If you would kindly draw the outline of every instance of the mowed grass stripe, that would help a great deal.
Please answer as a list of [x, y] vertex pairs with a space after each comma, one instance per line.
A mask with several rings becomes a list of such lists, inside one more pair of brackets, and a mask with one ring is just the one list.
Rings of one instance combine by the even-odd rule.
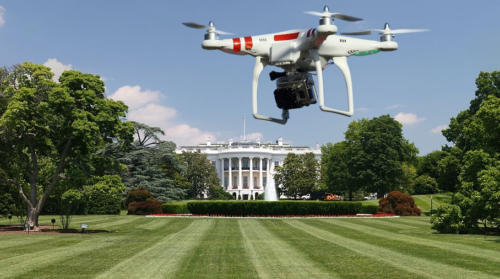
[[[107, 236], [110, 235], [123, 235], [124, 237], [115, 242], [110, 246], [100, 248], [55, 262], [31, 273], [24, 274], [20, 277], [27, 278], [35, 277], [40, 279], [49, 278], [55, 278], [54, 270], [57, 270], [60, 278], [67, 278], [66, 274], [78, 274], [77, 278], [94, 278], [104, 272], [123, 261], [155, 245], [167, 235], [173, 234], [184, 229], [190, 225], [192, 221], [186, 220], [177, 220], [164, 224], [169, 224], [157, 231], [141, 230], [133, 229], [128, 231], [120, 228], [125, 233], [101, 233], [84, 236], [95, 238], [95, 241], [110, 241]], [[140, 277], [139, 274], [130, 273], [128, 277]], [[136, 221], [146, 220], [135, 218]], [[78, 238], [75, 234], [73, 237]]]
[[250, 220], [240, 219], [238, 222], [240, 226], [240, 230], [244, 240], [244, 246], [251, 259], [253, 265], [257, 272], [258, 278], [337, 278], [333, 272], [329, 273], [320, 266], [306, 257], [301, 252], [296, 250], [293, 245], [284, 241], [270, 232], [263, 226], [259, 220]]
[[[151, 230], [155, 230], [163, 227], [167, 225], [172, 222], [172, 219], [170, 218], [146, 218], [148, 219], [141, 220], [146, 223], [143, 223], [135, 226], [135, 228]], [[147, 221], [147, 222], [144, 221], [148, 220]]]
[[[320, 266], [329, 273], [335, 274], [342, 278], [385, 278], [411, 279], [416, 278], [414, 274], [408, 273], [404, 270], [381, 264], [370, 257], [359, 255], [332, 242], [326, 242], [302, 230], [293, 227], [287, 224], [282, 220], [263, 220], [261, 223], [270, 231], [279, 238], [291, 244], [306, 257]], [[313, 220], [303, 220], [303, 222], [310, 222]]]
[[[6, 239], [4, 239], [0, 240], [0, 252], [1, 250], [3, 254], [5, 250], [6, 249], [12, 247], [34, 244], [38, 242], [42, 242], [49, 241], [55, 237], [53, 236], [42, 235], [35, 237], [28, 237], [27, 234], [25, 238], [19, 238], [18, 236]], [[2, 235], [2, 237], [6, 237], [6, 235]], [[1, 258], [1, 253], [0, 256]]]
[[117, 264], [107, 271], [100, 274], [97, 278], [126, 278], [133, 274], [139, 274], [143, 278], [173, 278], [173, 276], [184, 259], [200, 242], [203, 238], [205, 233], [213, 226], [214, 221], [207, 219], [183, 219], [187, 222], [191, 222], [188, 227], [166, 236], [160, 240], [151, 247], [136, 254]]
[[[410, 225], [402, 224], [399, 219], [401, 219], [401, 217], [399, 218], [391, 218], [387, 219], [383, 218], [361, 219], [356, 219], [359, 220], [364, 221], [371, 224], [378, 224], [382, 226], [393, 228], [410, 230], [414, 230], [424, 226], [421, 224], [416, 224]], [[426, 228], [430, 227], [427, 224]]]
[[302, 230], [324, 241], [331, 242], [364, 256], [370, 257], [375, 261], [383, 262], [383, 264], [390, 265], [416, 275], [429, 278], [497, 278], [499, 277], [475, 271], [472, 271], [454, 266], [438, 263], [431, 260], [427, 260], [401, 253], [395, 251], [381, 246], [374, 245], [361, 241], [339, 235], [318, 227], [306, 224], [298, 220], [290, 220], [285, 222], [294, 227]]
[[323, 220], [320, 221], [336, 226], [341, 226], [350, 230], [354, 230], [368, 234], [377, 238], [390, 239], [388, 240], [395, 241], [406, 242], [410, 245], [416, 245], [427, 246], [444, 250], [446, 254], [450, 252], [460, 254], [465, 256], [481, 258], [485, 260], [496, 262], [500, 263], [500, 251], [485, 250], [471, 246], [453, 243], [437, 241], [426, 238], [421, 238], [392, 232], [388, 230], [383, 230], [375, 228], [372, 226], [359, 225], [351, 221], [347, 222], [342, 220], [336, 220], [335, 222], [331, 222], [331, 220]]
[[214, 223], [210, 230], [205, 233], [204, 237], [196, 248], [191, 250], [191, 252], [185, 257], [173, 278], [213, 278], [232, 277], [236, 275], [239, 278], [255, 278], [257, 273], [251, 262], [249, 255], [244, 251], [243, 238], [240, 231], [238, 220], [234, 219], [213, 219], [209, 221]]
[[85, 240], [76, 244], [53, 249], [48, 249], [14, 257], [0, 261], [0, 266], [1, 276], [10, 277], [19, 276], [23, 274], [35, 271], [45, 266], [55, 263], [61, 262], [68, 258], [84, 253], [91, 252], [111, 246], [114, 242], [124, 237], [121, 236], [111, 236], [100, 241], [90, 240]]

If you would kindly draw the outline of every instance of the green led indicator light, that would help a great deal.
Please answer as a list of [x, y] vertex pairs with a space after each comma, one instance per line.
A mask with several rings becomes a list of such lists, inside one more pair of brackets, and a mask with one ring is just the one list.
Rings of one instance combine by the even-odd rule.
[[378, 49], [375, 50], [372, 50], [360, 52], [356, 52], [356, 53], [352, 55], [356, 56], [364, 56], [376, 54], [377, 53], [381, 51]]

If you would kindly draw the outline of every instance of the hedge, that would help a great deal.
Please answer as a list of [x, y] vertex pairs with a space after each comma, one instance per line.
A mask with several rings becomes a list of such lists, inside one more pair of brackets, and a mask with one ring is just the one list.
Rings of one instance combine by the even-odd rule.
[[368, 214], [376, 214], [378, 211], [378, 205], [370, 204], [364, 204], [363, 206], [362, 204], [361, 212], [359, 213]]
[[[241, 202], [227, 201], [206, 201], [200, 202], [195, 201], [187, 203], [187, 208], [191, 214], [206, 214], [210, 215], [215, 214], [235, 216], [233, 215], [308, 215], [346, 215], [362, 213], [362, 204], [359, 202], [326, 202], [316, 201], [310, 202], [296, 201], [285, 202], [259, 201], [245, 201]], [[369, 210], [373, 211], [370, 206]]]
[[164, 203], [162, 206], [162, 211], [163, 213], [180, 214], [189, 214], [190, 212], [188, 209], [188, 208], [187, 204], [183, 203], [182, 204], [176, 203]]

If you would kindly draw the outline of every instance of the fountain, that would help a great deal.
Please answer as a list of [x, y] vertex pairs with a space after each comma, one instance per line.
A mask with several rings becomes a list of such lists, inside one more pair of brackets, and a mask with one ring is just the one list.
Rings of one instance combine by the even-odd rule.
[[268, 201], [278, 201], [274, 179], [272, 175], [269, 177], [268, 177], [265, 190], [265, 200]]

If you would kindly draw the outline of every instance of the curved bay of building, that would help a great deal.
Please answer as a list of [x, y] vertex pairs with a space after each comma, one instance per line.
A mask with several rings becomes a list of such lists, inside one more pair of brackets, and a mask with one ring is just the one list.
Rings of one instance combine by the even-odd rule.
[[199, 149], [203, 153], [205, 153], [217, 172], [224, 190], [232, 194], [235, 198], [239, 196], [244, 200], [256, 199], [259, 194], [264, 193], [268, 180], [273, 179], [273, 176], [275, 167], [282, 165], [284, 160], [288, 153], [294, 153], [298, 155], [304, 154], [310, 152], [314, 153], [317, 160], [320, 160], [321, 152], [318, 143], [314, 149], [306, 146], [293, 146], [283, 142], [282, 136], [274, 143], [270, 142], [250, 141], [234, 142], [231, 140], [227, 143], [223, 142], [211, 143], [210, 137], [206, 143], [195, 146], [181, 146], [175, 151], [180, 154], [184, 151], [193, 152]]

